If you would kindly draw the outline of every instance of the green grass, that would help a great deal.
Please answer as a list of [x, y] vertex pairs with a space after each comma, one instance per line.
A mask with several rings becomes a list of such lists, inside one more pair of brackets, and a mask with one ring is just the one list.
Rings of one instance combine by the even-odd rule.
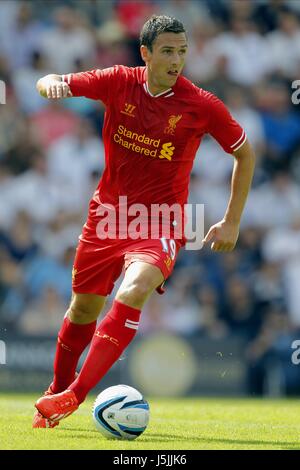
[[37, 396], [0, 394], [0, 449], [99, 449], [134, 450], [225, 449], [300, 449], [300, 428], [299, 417], [300, 405], [298, 400], [220, 399], [185, 398], [181, 399], [149, 399], [151, 414], [149, 426], [143, 435], [134, 441], [117, 441], [104, 439], [94, 427], [91, 416], [93, 398], [85, 402], [75, 414], [64, 420], [55, 429], [31, 429], [31, 423], [33, 411], [33, 403]]

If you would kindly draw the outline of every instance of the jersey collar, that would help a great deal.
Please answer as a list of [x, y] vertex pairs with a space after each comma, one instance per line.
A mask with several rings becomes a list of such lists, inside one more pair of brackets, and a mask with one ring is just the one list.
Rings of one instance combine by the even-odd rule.
[[163, 97], [165, 97], [166, 98], [174, 95], [172, 88], [170, 88], [156, 95], [154, 95], [150, 92], [147, 81], [146, 80], [143, 84], [143, 87], [147, 94], [154, 98]]

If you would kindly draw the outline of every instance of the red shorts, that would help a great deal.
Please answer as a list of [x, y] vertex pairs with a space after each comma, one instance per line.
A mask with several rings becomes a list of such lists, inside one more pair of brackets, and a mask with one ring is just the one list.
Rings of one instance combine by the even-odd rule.
[[[179, 240], [155, 239], [140, 239], [136, 240], [128, 239], [111, 239], [101, 240], [96, 235], [95, 225], [88, 220], [83, 229], [76, 252], [72, 276], [72, 288], [75, 293], [82, 293], [95, 294], [105, 296], [110, 294], [114, 287], [114, 284], [124, 270], [134, 261], [140, 261], [148, 263], [158, 267], [161, 271], [165, 280], [171, 275], [179, 250], [182, 245]], [[159, 287], [157, 291], [162, 294], [163, 292]]]

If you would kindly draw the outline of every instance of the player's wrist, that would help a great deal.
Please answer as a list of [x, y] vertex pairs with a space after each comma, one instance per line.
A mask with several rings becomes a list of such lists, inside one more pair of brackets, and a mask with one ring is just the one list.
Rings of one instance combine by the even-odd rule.
[[232, 225], [239, 227], [241, 218], [236, 215], [228, 214], [226, 215], [225, 215], [221, 222], [224, 223]]

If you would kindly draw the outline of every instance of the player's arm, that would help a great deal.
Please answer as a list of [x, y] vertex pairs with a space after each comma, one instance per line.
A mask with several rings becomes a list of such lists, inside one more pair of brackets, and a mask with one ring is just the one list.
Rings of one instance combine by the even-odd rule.
[[244, 207], [249, 193], [253, 177], [255, 165], [255, 154], [248, 140], [246, 140], [242, 147], [234, 152], [233, 151], [234, 161], [234, 165], [231, 183], [231, 194], [227, 209], [224, 218], [224, 220], [230, 223], [239, 225]]
[[255, 167], [255, 154], [250, 144], [247, 139], [244, 144], [237, 150], [233, 152], [234, 160], [234, 165], [231, 182], [231, 192], [229, 202], [223, 219], [219, 222], [211, 227], [202, 242], [206, 243], [213, 240], [211, 247], [212, 251], [232, 251], [236, 244], [239, 233], [239, 228], [242, 214], [250, 189]]
[[63, 79], [61, 75], [54, 74], [50, 74], [43, 77], [38, 80], [36, 87], [41, 96], [48, 99], [58, 99], [65, 98], [73, 96], [71, 90], [69, 86]]
[[51, 99], [57, 99], [71, 97], [85, 97], [89, 99], [98, 100], [102, 101], [108, 107], [110, 102], [118, 96], [117, 90], [120, 84], [127, 80], [128, 76], [128, 67], [116, 65], [105, 69], [98, 69], [61, 75], [51, 74], [39, 79], [36, 86], [39, 93], [46, 98]]

